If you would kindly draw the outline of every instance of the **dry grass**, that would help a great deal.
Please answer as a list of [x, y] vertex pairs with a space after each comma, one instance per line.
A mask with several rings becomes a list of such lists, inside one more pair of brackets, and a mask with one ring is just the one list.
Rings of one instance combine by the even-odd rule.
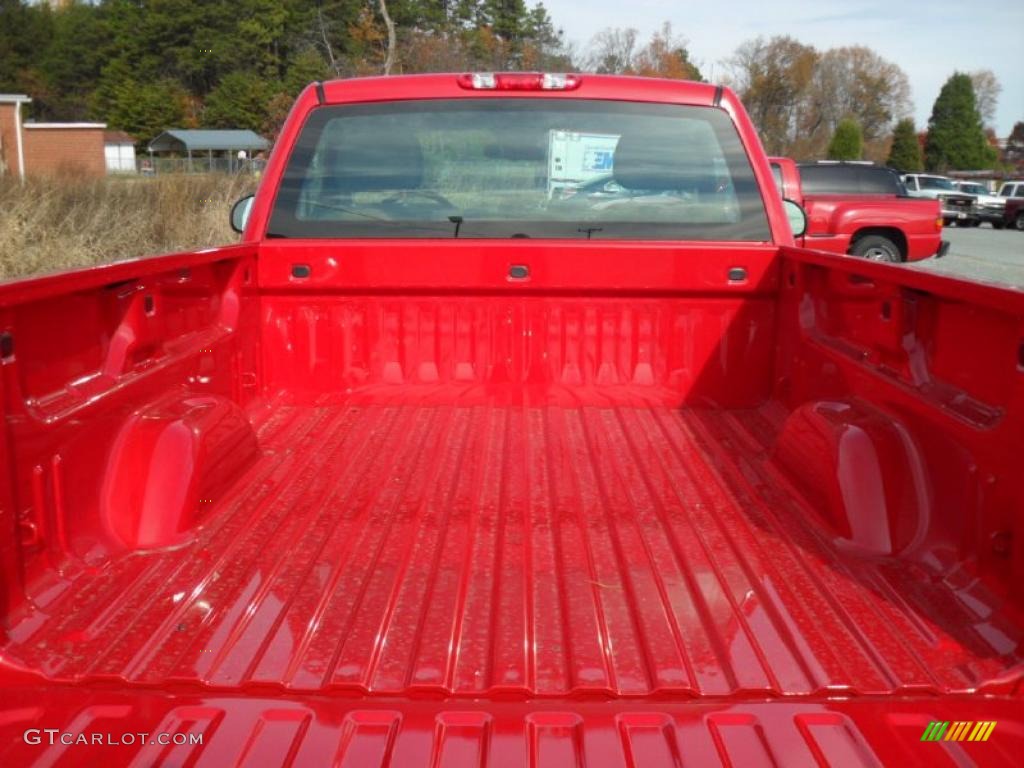
[[24, 187], [11, 178], [0, 179], [0, 280], [137, 257], [225, 244], [238, 240], [227, 221], [233, 201], [255, 189], [256, 181], [252, 176], [210, 175], [169, 175], [152, 178], [109, 178], [94, 180], [67, 178], [27, 181]]

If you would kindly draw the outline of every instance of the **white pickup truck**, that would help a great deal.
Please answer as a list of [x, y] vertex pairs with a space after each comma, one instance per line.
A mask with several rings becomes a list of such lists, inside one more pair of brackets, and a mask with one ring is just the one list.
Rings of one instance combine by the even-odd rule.
[[958, 190], [973, 197], [976, 217], [971, 226], [978, 226], [983, 222], [990, 222], [995, 229], [1002, 229], [1005, 225], [1004, 218], [1006, 198], [994, 194], [982, 183], [975, 181], [955, 181], [955, 185]]

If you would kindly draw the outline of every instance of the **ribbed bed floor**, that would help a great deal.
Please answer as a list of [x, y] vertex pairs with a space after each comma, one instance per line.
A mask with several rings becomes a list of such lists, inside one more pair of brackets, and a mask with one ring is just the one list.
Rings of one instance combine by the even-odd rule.
[[766, 446], [784, 413], [769, 406], [756, 411], [679, 410], [659, 405], [554, 406], [432, 405], [417, 402], [406, 392], [400, 402], [368, 397], [318, 406], [277, 406], [264, 411], [258, 430], [264, 457], [215, 506], [195, 541], [180, 548], [127, 556], [75, 575], [36, 601], [40, 608], [13, 627], [2, 657], [62, 680], [110, 677], [151, 685], [180, 679], [224, 688], [262, 682], [302, 690], [345, 688], [393, 693], [419, 688], [468, 695], [506, 691], [548, 696], [587, 691], [625, 695], [673, 692], [696, 695], [795, 694], [842, 690], [870, 693], [915, 688], [955, 691], [1013, 679], [1021, 673], [1021, 627], [992, 624], [991, 596], [959, 568], [939, 574], [897, 559], [869, 559], [838, 551], [793, 490], [768, 462]]

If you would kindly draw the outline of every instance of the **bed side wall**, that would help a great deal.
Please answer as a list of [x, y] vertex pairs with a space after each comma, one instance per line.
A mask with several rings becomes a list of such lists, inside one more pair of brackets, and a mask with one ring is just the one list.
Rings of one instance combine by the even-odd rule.
[[[1024, 601], [1024, 490], [1020, 480], [1024, 442], [1024, 294], [895, 267], [813, 255], [789, 249], [784, 254], [779, 307], [776, 395], [791, 411], [784, 452], [800, 454], [799, 442], [820, 441], [816, 454], [833, 456], [831, 470], [846, 471], [849, 491], [866, 493], [876, 472], [888, 486], [890, 514], [889, 526], [904, 530], [903, 544], [941, 570], [957, 569], [965, 561], [970, 572], [989, 576], [1019, 601]], [[840, 441], [863, 434], [873, 444], [870, 451], [850, 448], [848, 465], [842, 466]], [[966, 571], [955, 576], [970, 582]], [[869, 458], [855, 459], [856, 449]], [[902, 486], [898, 499], [890, 491]]]

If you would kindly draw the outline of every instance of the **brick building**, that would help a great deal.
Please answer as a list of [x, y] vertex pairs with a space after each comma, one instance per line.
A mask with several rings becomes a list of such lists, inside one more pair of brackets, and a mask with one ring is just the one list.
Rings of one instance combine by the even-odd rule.
[[106, 170], [104, 139], [106, 123], [25, 123], [23, 133], [26, 175], [54, 175], [64, 173], [93, 176], [105, 176]]
[[23, 106], [31, 101], [27, 96], [16, 94], [0, 94], [0, 174], [9, 174], [24, 178], [28, 176], [53, 175], [64, 173], [93, 176], [105, 176], [106, 168], [104, 141], [105, 123], [35, 123], [26, 121]]

